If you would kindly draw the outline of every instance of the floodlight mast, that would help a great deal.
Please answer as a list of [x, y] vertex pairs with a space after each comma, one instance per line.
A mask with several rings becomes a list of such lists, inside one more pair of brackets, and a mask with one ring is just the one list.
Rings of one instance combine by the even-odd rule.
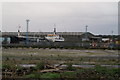
[[85, 29], [86, 27], [85, 35], [86, 33], [85, 37], [86, 35], [86, 42], [88, 40], [87, 31], [88, 26], [86, 24]]
[[30, 43], [29, 42], [28, 38], [29, 26], [29, 21], [31, 20], [27, 19], [26, 22], [27, 23], [26, 27], [27, 25], [26, 30], [26, 44]]
[[86, 24], [85, 28], [86, 26], [86, 34], [87, 32], [87, 28], [88, 26]]
[[113, 36], [114, 31], [113, 30], [111, 31], [112, 35], [112, 44], [114, 39]]

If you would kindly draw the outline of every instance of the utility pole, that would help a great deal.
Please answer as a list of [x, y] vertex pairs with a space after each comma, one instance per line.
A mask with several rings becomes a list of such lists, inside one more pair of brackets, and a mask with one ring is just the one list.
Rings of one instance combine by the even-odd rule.
[[28, 44], [29, 43], [28, 36], [29, 25], [29, 21], [31, 20], [27, 19], [26, 21], [27, 25], [26, 30], [26, 44]]

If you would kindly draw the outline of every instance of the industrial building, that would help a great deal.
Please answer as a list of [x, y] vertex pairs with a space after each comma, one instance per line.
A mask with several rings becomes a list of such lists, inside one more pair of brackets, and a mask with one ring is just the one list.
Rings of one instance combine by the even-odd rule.
[[[29, 38], [28, 42], [30, 42], [27, 45], [31, 46], [35, 45], [33, 46], [45, 47], [49, 47], [47, 46], [52, 47], [50, 46], [54, 47], [52, 46], [56, 47], [54, 46], [59, 47], [89, 47], [87, 48], [91, 47], [96, 48], [103, 46], [101, 47], [110, 47], [108, 46], [112, 44], [112, 48], [117, 46], [118, 48], [119, 44], [118, 36], [113, 36], [115, 37], [108, 35], [95, 35], [89, 32], [57, 32], [58, 35], [63, 37], [66, 40], [62, 42], [51, 42], [45, 39], [45, 37], [47, 34], [51, 34], [54, 32], [28, 32], [28, 36], [32, 38]], [[3, 46], [6, 45], [26, 45], [26, 38], [27, 37], [23, 38], [18, 38], [17, 36], [18, 32], [2, 32], [1, 39], [1, 43], [2, 41]], [[26, 35], [26, 32], [21, 32], [22, 37], [23, 36], [27, 36]], [[111, 38], [112, 39], [114, 38], [114, 42], [113, 39], [111, 42]]]

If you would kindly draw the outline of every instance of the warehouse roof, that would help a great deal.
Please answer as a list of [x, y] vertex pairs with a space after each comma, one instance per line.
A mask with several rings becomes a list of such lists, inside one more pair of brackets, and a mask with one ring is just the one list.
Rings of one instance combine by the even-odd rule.
[[[86, 32], [57, 32], [58, 35], [81, 35], [85, 33]], [[29, 32], [28, 35], [30, 35], [34, 36], [35, 34], [35, 36], [42, 35], [52, 34], [54, 32]], [[17, 32], [2, 32], [2, 36], [17, 36]], [[20, 32], [21, 35], [26, 35], [26, 32]], [[88, 34], [91, 34], [91, 33], [88, 32]], [[92, 34], [92, 35], [93, 35], [94, 34]]]

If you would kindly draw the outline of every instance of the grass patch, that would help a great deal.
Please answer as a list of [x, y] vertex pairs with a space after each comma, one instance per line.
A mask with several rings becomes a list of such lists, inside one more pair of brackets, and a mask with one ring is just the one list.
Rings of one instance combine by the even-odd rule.
[[63, 72], [62, 74], [61, 72], [61, 77], [64, 78], [76, 78], [76, 72]]
[[41, 75], [40, 78], [60, 78], [60, 74], [58, 73], [45, 73]]
[[77, 69], [74, 67], [72, 67], [72, 63], [67, 63], [67, 68], [66, 69], [70, 71], [75, 71]]
[[37, 74], [28, 74], [30, 75], [26, 75], [25, 78], [39, 78], [35, 75]]

